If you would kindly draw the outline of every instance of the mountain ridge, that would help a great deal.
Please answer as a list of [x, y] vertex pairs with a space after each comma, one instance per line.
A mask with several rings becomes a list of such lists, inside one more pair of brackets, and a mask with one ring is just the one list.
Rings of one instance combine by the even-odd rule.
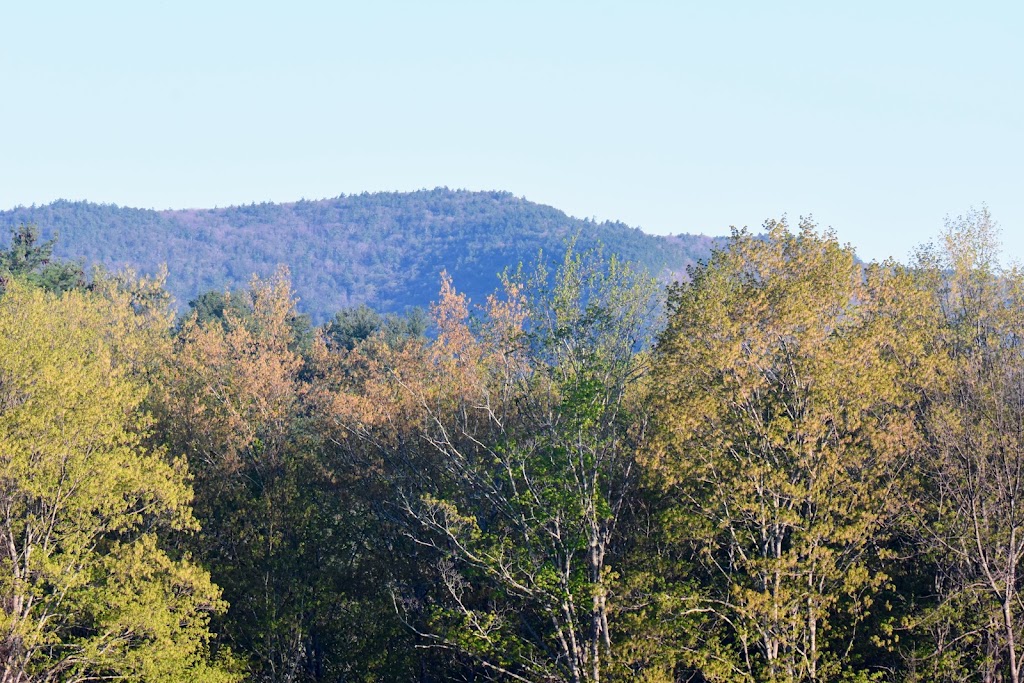
[[38, 224], [44, 239], [59, 234], [55, 256], [116, 269], [129, 266], [143, 272], [154, 272], [164, 262], [168, 268], [168, 287], [181, 307], [202, 292], [243, 287], [254, 273], [266, 278], [280, 265], [288, 266], [302, 309], [320, 321], [342, 308], [365, 303], [384, 312], [427, 305], [437, 294], [441, 270], [448, 270], [458, 288], [478, 302], [498, 285], [498, 273], [506, 267], [535, 260], [541, 251], [549, 259], [559, 259], [573, 236], [582, 250], [602, 244], [603, 248], [664, 278], [678, 277], [692, 263], [707, 256], [718, 239], [702, 235], [654, 236], [620, 222], [574, 218], [553, 207], [535, 203], [502, 191], [474, 191], [439, 188], [412, 192], [379, 192], [282, 203], [262, 202], [207, 209], [145, 209], [67, 200], [0, 211], [0, 239], [6, 241], [7, 230], [23, 223]]

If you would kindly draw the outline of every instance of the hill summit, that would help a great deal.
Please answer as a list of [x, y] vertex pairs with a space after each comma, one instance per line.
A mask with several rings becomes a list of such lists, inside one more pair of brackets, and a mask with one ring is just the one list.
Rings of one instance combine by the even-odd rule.
[[505, 192], [478, 192], [440, 188], [406, 193], [388, 192], [359, 194], [314, 201], [254, 204], [221, 208], [159, 211], [61, 200], [42, 206], [20, 207], [0, 212], [0, 231], [5, 237], [10, 228], [26, 222], [38, 225], [45, 239], [59, 233], [55, 255], [117, 269], [128, 265], [142, 272], [154, 272], [163, 264], [168, 265], [168, 287], [181, 307], [202, 292], [242, 287], [255, 273], [267, 277], [281, 264], [288, 266], [301, 308], [319, 322], [342, 308], [364, 303], [382, 311], [401, 311], [410, 306], [426, 306], [437, 294], [440, 271], [447, 269], [459, 289], [478, 302], [498, 286], [498, 275], [505, 267], [535, 260], [542, 250], [546, 258], [560, 259], [570, 238], [577, 236], [579, 249], [603, 244], [604, 249], [665, 278], [683, 273], [686, 266], [708, 255], [715, 239], [701, 235], [653, 236], [619, 222], [597, 222], [570, 217], [555, 208], [534, 203]]

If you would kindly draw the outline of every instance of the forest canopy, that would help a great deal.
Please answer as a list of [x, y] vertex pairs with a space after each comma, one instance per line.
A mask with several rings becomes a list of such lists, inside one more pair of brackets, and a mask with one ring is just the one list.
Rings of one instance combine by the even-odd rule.
[[505, 269], [489, 296], [468, 297], [446, 271], [428, 313], [341, 307], [319, 327], [300, 312], [288, 269], [194, 297], [188, 312], [176, 313], [162, 279], [98, 271], [88, 278], [25, 226], [0, 258], [0, 667], [3, 681], [445, 681], [596, 682], [1019, 681], [1024, 664], [1022, 588], [1024, 464], [1024, 274], [1001, 263], [994, 223], [984, 209], [949, 222], [940, 240], [907, 263], [864, 263], [832, 233], [807, 222], [769, 221], [760, 236], [739, 229], [668, 289], [613, 248], [568, 241], [557, 255]]

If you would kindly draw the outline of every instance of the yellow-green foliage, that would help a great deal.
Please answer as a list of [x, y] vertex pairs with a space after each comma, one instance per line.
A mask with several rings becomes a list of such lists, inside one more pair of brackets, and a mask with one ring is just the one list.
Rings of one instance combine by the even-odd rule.
[[922, 444], [913, 420], [914, 378], [923, 372], [921, 332], [928, 322], [915, 316], [930, 303], [905, 271], [892, 265], [861, 269], [849, 248], [841, 247], [831, 235], [819, 236], [808, 223], [793, 235], [784, 224], [770, 224], [766, 240], [742, 232], [671, 294], [670, 324], [659, 345], [656, 379], [663, 392], [659, 407], [662, 432], [648, 465], [675, 504], [667, 519], [671, 536], [692, 547], [695, 560], [706, 574], [688, 603], [710, 620], [691, 661], [711, 680], [803, 681], [835, 678], [855, 667], [844, 654], [858, 623], [871, 612], [873, 595], [886, 581], [885, 573], [872, 571], [867, 559], [900, 504], [901, 474]]
[[192, 494], [183, 465], [140, 445], [148, 424], [140, 407], [146, 390], [135, 378], [134, 359], [119, 357], [116, 349], [131, 349], [124, 321], [112, 313], [119, 306], [108, 298], [77, 292], [56, 296], [14, 284], [0, 299], [0, 663], [4, 681], [47, 680], [70, 681], [106, 677], [140, 681], [229, 680], [233, 677], [208, 660], [208, 615], [225, 607], [207, 573], [184, 559], [174, 560], [160, 547], [160, 534], [196, 528], [189, 506]]

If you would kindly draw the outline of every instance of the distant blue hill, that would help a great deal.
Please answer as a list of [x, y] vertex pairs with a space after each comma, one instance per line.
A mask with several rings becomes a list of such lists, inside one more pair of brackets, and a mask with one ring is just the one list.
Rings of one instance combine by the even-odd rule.
[[507, 192], [477, 192], [437, 189], [405, 193], [373, 193], [283, 204], [266, 203], [215, 209], [155, 211], [84, 202], [57, 201], [44, 206], [22, 207], [0, 212], [0, 241], [6, 241], [9, 227], [28, 222], [37, 224], [46, 238], [59, 233], [56, 256], [118, 268], [129, 266], [149, 274], [165, 263], [169, 269], [168, 286], [181, 308], [202, 291], [231, 289], [245, 285], [254, 273], [267, 277], [281, 264], [288, 266], [303, 310], [320, 322], [342, 308], [365, 303], [381, 311], [401, 311], [410, 306], [426, 306], [437, 295], [440, 271], [449, 270], [457, 288], [478, 302], [498, 286], [498, 275], [505, 267], [535, 260], [540, 250], [554, 260], [563, 256], [567, 239], [577, 234], [580, 249], [602, 243], [606, 253], [614, 253], [662, 277], [680, 276], [688, 265], [707, 256], [716, 240], [703, 235], [652, 236], [618, 222], [596, 222], [573, 218], [556, 209], [518, 198]]

